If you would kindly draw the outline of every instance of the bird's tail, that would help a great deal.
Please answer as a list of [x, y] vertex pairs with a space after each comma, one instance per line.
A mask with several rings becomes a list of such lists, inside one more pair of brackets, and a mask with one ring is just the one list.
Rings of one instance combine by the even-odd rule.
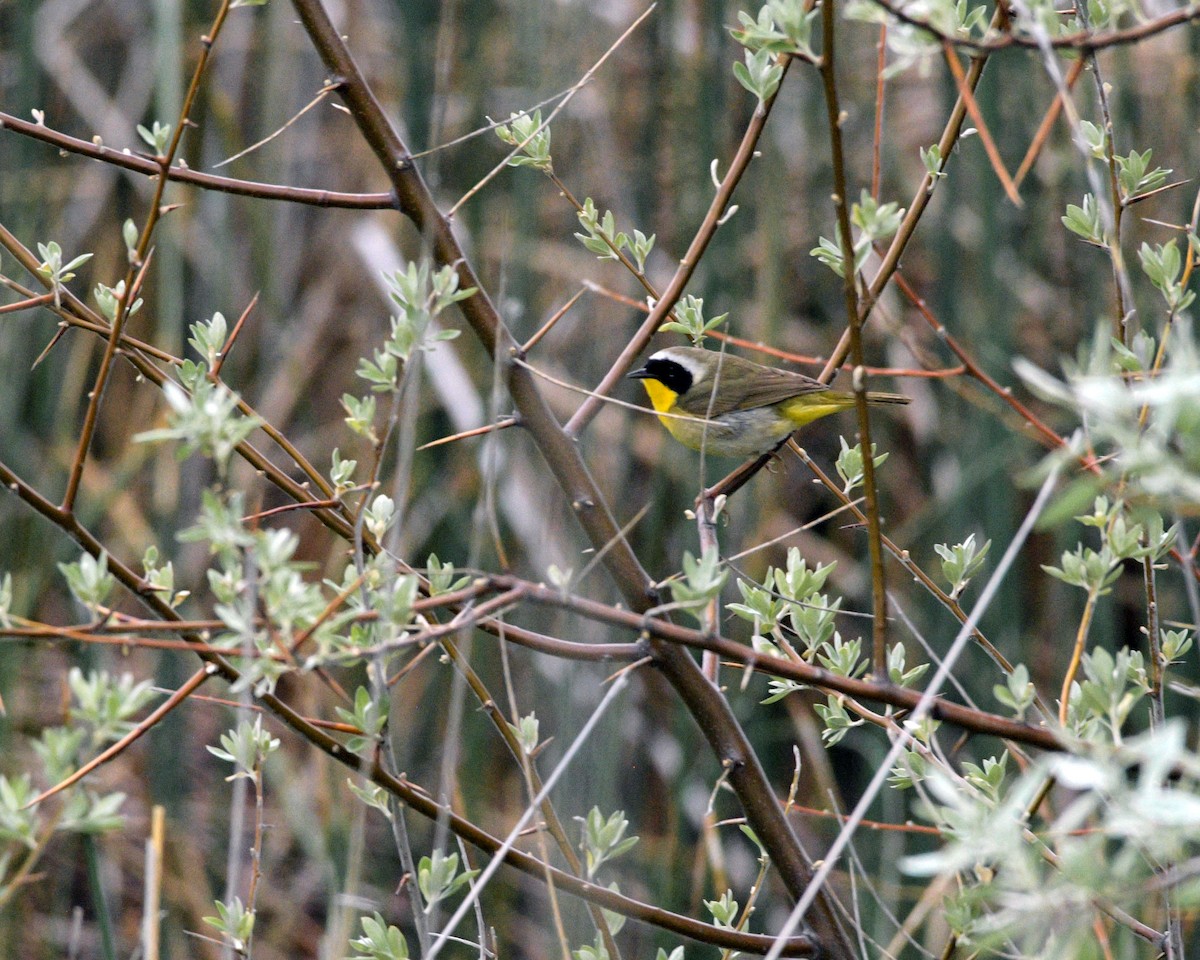
[[908, 404], [912, 398], [898, 394], [879, 392], [868, 392], [867, 397], [868, 404]]

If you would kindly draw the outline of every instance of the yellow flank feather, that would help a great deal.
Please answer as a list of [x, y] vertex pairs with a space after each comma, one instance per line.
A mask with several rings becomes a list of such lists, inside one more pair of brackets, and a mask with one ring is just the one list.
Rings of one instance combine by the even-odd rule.
[[806, 394], [778, 404], [779, 411], [798, 428], [825, 416], [838, 412], [854, 405], [853, 395], [841, 395], [829, 390], [829, 392]]

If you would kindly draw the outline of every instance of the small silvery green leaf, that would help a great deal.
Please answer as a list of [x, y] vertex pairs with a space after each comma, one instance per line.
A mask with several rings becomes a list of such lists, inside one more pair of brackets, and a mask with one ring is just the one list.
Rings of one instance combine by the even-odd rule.
[[342, 396], [342, 405], [347, 414], [345, 421], [352, 431], [374, 443], [379, 442], [374, 428], [377, 400], [372, 394], [359, 399], [351, 394], [347, 393]]
[[539, 741], [539, 723], [535, 713], [531, 713], [520, 718], [518, 724], [508, 724], [509, 729], [514, 735], [526, 755], [532, 755], [537, 748]]
[[784, 598], [796, 601], [805, 601], [821, 591], [829, 577], [837, 567], [836, 561], [825, 564], [819, 564], [812, 570], [808, 570], [807, 563], [796, 546], [788, 549], [785, 569], [773, 571], [773, 578], [776, 590]]
[[94, 614], [107, 598], [115, 584], [115, 578], [108, 572], [108, 555], [103, 551], [98, 559], [86, 553], [82, 554], [79, 561], [72, 563], [59, 563], [58, 568], [66, 580], [70, 591], [80, 603]]
[[894, 684], [904, 687], [908, 687], [918, 679], [927, 671], [929, 664], [925, 663], [918, 664], [910, 669], [906, 669], [906, 652], [903, 643], [897, 643], [888, 650], [887, 667], [889, 680]]
[[37, 247], [42, 261], [35, 269], [37, 274], [53, 289], [55, 307], [61, 307], [61, 292], [65, 284], [74, 278], [74, 270], [93, 256], [90, 252], [78, 256], [64, 264], [61, 246], [53, 240], [45, 244], [38, 242]]
[[195, 452], [200, 452], [210, 457], [222, 473], [226, 472], [232, 453], [263, 423], [257, 416], [245, 415], [240, 411], [240, 398], [222, 383], [201, 379], [194, 384], [190, 395], [170, 380], [164, 385], [163, 396], [171, 410], [166, 428], [147, 431], [134, 435], [135, 442], [183, 441], [177, 455], [181, 460]]
[[743, 63], [734, 63], [733, 70], [735, 77], [743, 87], [756, 96], [760, 106], [777, 92], [783, 73], [783, 68], [768, 50], [761, 48], [758, 52], [745, 51]]
[[1068, 204], [1062, 222], [1068, 229], [1091, 244], [1103, 247], [1107, 245], [1099, 207], [1091, 193], [1084, 196], [1081, 206]]
[[586, 818], [582, 818], [583, 828], [581, 847], [585, 855], [588, 879], [592, 879], [600, 867], [607, 861], [620, 856], [633, 847], [640, 839], [636, 836], [625, 837], [628, 824], [623, 811], [619, 809], [606, 818], [595, 805], [589, 812]]
[[377, 810], [390, 820], [392, 819], [392, 813], [389, 803], [387, 790], [376, 784], [368, 782], [360, 786], [348, 777], [347, 784], [352, 793], [361, 801], [368, 806]]
[[470, 576], [463, 576], [455, 579], [456, 570], [454, 564], [449, 562], [443, 563], [436, 554], [431, 553], [427, 559], [426, 568], [426, 574], [429, 584], [429, 596], [433, 596], [462, 589], [470, 582]]
[[698, 560], [689, 552], [685, 552], [683, 559], [683, 577], [671, 582], [672, 597], [675, 602], [700, 622], [704, 620], [704, 609], [710, 601], [718, 596], [728, 576], [728, 570], [723, 568], [717, 547], [709, 547]]
[[759, 702], [763, 705], [773, 704], [791, 694], [805, 689], [804, 685], [788, 679], [774, 678], [768, 681], [768, 696]]
[[706, 321], [704, 317], [704, 300], [688, 294], [678, 301], [672, 315], [675, 318], [659, 326], [659, 332], [679, 332], [689, 337], [695, 347], [701, 347], [709, 332], [725, 322], [729, 313], [724, 313]]
[[1013, 710], [1018, 719], [1023, 719], [1025, 711], [1033, 704], [1036, 694], [1034, 686], [1030, 680], [1027, 667], [1023, 664], [1017, 664], [1011, 673], [1007, 676], [1004, 684], [998, 684], [993, 687], [993, 694], [997, 701]]
[[6, 629], [12, 626], [11, 617], [14, 597], [12, 573], [6, 572], [0, 580], [0, 625]]
[[334, 487], [335, 497], [339, 497], [354, 487], [353, 476], [357, 466], [356, 460], [342, 458], [339, 449], [335, 448], [332, 453], [331, 459], [330, 480]]
[[549, 125], [543, 126], [540, 108], [531, 115], [523, 112], [511, 114], [509, 122], [496, 127], [496, 133], [501, 141], [512, 146], [520, 146], [520, 153], [507, 161], [509, 166], [530, 166], [548, 173], [553, 171], [550, 151], [551, 135]]
[[361, 917], [361, 923], [364, 935], [349, 942], [355, 952], [348, 960], [409, 960], [409, 951], [405, 937], [396, 926], [388, 925], [377, 911], [372, 917]]
[[38, 824], [36, 812], [30, 805], [39, 792], [34, 790], [30, 776], [24, 773], [17, 779], [0, 773], [0, 840], [19, 843], [29, 849], [34, 849], [38, 843]]
[[228, 334], [227, 323], [222, 313], [216, 311], [209, 321], [190, 325], [191, 336], [188, 341], [207, 364], [210, 370], [214, 369], [221, 358]]
[[573, 567], [568, 567], [563, 569], [552, 563], [547, 568], [547, 579], [554, 588], [565, 594], [569, 592], [574, 572]]
[[774, 630], [785, 609], [784, 599], [773, 596], [770, 590], [761, 588], [750, 582], [739, 578], [736, 583], [745, 603], [729, 603], [726, 608], [733, 614], [754, 624], [755, 633], [767, 633]]
[[225, 779], [229, 781], [244, 777], [253, 778], [256, 771], [271, 753], [279, 747], [280, 741], [262, 728], [260, 714], [252, 723], [244, 720], [233, 730], [220, 736], [221, 747], [206, 746], [207, 750], [219, 759], [234, 763], [236, 772]]
[[809, 9], [807, 5], [799, 0], [770, 0], [760, 9], [757, 19], [744, 12], [737, 14], [742, 28], [730, 30], [734, 39], [751, 51], [764, 51], [774, 54], [796, 54], [810, 58], [814, 56], [811, 46], [812, 25], [819, 12], [816, 8]]
[[1062, 556], [1062, 565], [1058, 568], [1042, 564], [1043, 571], [1070, 585], [1077, 586], [1097, 596], [1106, 595], [1120, 574], [1120, 558], [1115, 555], [1106, 543], [1099, 551], [1079, 545], [1073, 553], [1065, 552]]
[[395, 519], [395, 504], [391, 497], [380, 494], [374, 499], [364, 515], [364, 521], [368, 530], [377, 540], [381, 538]]
[[963, 772], [966, 780], [984, 793], [994, 802], [998, 802], [1002, 797], [1001, 791], [1007, 768], [1008, 753], [1003, 753], [998, 761], [995, 757], [986, 758], [980, 766], [965, 760], [963, 764]]
[[900, 761], [894, 766], [888, 779], [889, 784], [898, 789], [909, 789], [926, 779], [928, 765], [923, 754], [916, 750], [906, 750], [901, 755]]
[[860, 243], [865, 239], [869, 244], [888, 238], [894, 234], [902, 221], [905, 210], [894, 202], [880, 203], [865, 189], [861, 192], [860, 200], [852, 205], [850, 217], [851, 223], [861, 231]]
[[444, 855], [441, 850], [435, 850], [431, 857], [422, 857], [418, 866], [418, 884], [425, 900], [425, 914], [431, 914], [438, 903], [451, 896], [478, 874], [479, 870], [469, 870], [458, 873], [458, 854]]
[[808, 596], [802, 601], [788, 603], [788, 621], [802, 643], [809, 658], [821, 647], [836, 638], [836, 616], [842, 602], [842, 598], [831, 599], [825, 595], [815, 593]]
[[152, 544], [145, 552], [143, 558], [143, 577], [148, 588], [158, 593], [172, 608], [176, 607], [190, 596], [190, 591], [184, 590], [176, 592], [173, 563], [169, 561], [160, 565], [158, 547]]
[[853, 719], [839, 698], [829, 694], [826, 704], [814, 704], [813, 708], [824, 724], [821, 735], [827, 746], [831, 747], [838, 743], [851, 729], [864, 723], [863, 719]]
[[1136, 200], [1142, 195], [1152, 192], [1165, 184], [1167, 178], [1172, 171], [1168, 169], [1150, 167], [1152, 151], [1148, 149], [1142, 153], [1135, 151], [1124, 157], [1118, 156], [1114, 158], [1118, 168], [1118, 180], [1124, 200], [1128, 203]]
[[1106, 156], [1105, 146], [1106, 142], [1105, 134], [1101, 127], [1089, 121], [1084, 120], [1080, 122], [1079, 134], [1084, 144], [1093, 158], [1103, 160]]
[[630, 251], [639, 272], [644, 272], [645, 262], [653, 248], [657, 236], [653, 233], [647, 237], [642, 231], [635, 229]]
[[71, 793], [58, 828], [71, 833], [94, 835], [106, 833], [121, 829], [125, 824], [125, 818], [118, 812], [125, 799], [125, 794], [117, 792], [103, 795], [96, 795], [88, 791]]
[[[861, 444], [850, 447], [844, 437], [840, 437], [841, 451], [835, 464], [837, 471], [843, 482], [843, 493], [848, 494], [864, 482], [864, 465]], [[873, 466], [877, 469], [887, 460], [889, 453], [876, 454], [877, 445], [872, 443]]]
[[585, 944], [570, 952], [573, 960], [610, 960], [608, 952], [598, 933], [592, 944]]
[[255, 915], [253, 911], [248, 910], [238, 897], [234, 897], [231, 902], [214, 901], [217, 912], [217, 916], [206, 916], [201, 919], [213, 927], [228, 938], [232, 947], [237, 951], [243, 952], [253, 931]]
[[826, 669], [839, 676], [854, 677], [863, 673], [867, 668], [867, 661], [861, 659], [861, 637], [846, 642], [836, 632], [831, 640], [817, 648], [816, 655], [818, 662]]
[[927, 148], [919, 148], [919, 154], [924, 168], [934, 183], [948, 175], [942, 170], [943, 162], [940, 145], [936, 143]]
[[135, 128], [143, 141], [153, 148], [158, 156], [164, 156], [170, 141], [172, 128], [169, 124], [165, 125], [156, 120], [153, 124], [151, 130], [140, 124]]
[[127, 257], [131, 263], [136, 259], [136, 255], [139, 236], [139, 232], [136, 223], [130, 218], [124, 222], [122, 230], [122, 238], [126, 247]]
[[1181, 659], [1193, 647], [1193, 638], [1191, 632], [1185, 629], [1160, 631], [1160, 659], [1163, 666], [1167, 666]]
[[733, 928], [736, 923], [739, 906], [738, 902], [733, 899], [732, 890], [727, 890], [719, 900], [712, 901], [704, 900], [703, 902], [705, 907], [713, 917], [714, 924], [719, 927]]
[[353, 711], [340, 707], [335, 707], [335, 712], [343, 722], [357, 729], [360, 734], [349, 737], [347, 747], [351, 752], [358, 753], [376, 744], [386, 725], [389, 705], [386, 698], [376, 700], [365, 687], [359, 686], [356, 691]]
[[[840, 277], [845, 277], [845, 261], [840, 242], [821, 236], [818, 242], [818, 246], [810, 250], [810, 255], [828, 267]], [[840, 227], [838, 231], [840, 237]]]
[[[93, 295], [102, 314], [111, 324], [115, 322], [119, 308], [125, 292], [125, 282], [123, 278], [113, 288], [98, 282]], [[138, 298], [126, 309], [126, 315], [131, 316], [137, 313], [143, 304], [142, 298]]]
[[990, 540], [985, 541], [982, 547], [976, 548], [974, 533], [964, 541], [951, 547], [941, 544], [936, 544], [934, 549], [942, 559], [941, 567], [943, 575], [951, 587], [950, 598], [956, 599], [982, 567], [991, 544]]
[[1139, 257], [1143, 270], [1154, 286], [1162, 293], [1169, 310], [1173, 313], [1186, 309], [1195, 300], [1195, 294], [1185, 288], [1179, 280], [1183, 264], [1182, 256], [1174, 240], [1167, 243], [1153, 246], [1144, 242], [1139, 249]]

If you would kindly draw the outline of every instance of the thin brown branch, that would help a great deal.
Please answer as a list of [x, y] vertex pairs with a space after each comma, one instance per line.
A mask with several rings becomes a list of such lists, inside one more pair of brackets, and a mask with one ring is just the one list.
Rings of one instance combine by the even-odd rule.
[[[1031, 141], [1030, 145], [1013, 179], [1015, 186], [1019, 187], [1032, 167], [1048, 139], [1054, 124], [1063, 111], [1064, 102], [1061, 94], [1057, 94]], [[1073, 62], [1064, 81], [1068, 90], [1072, 90], [1085, 65], [1085, 61], [1081, 58]]]
[[[370, 210], [388, 209], [395, 204], [390, 193], [361, 194], [273, 185], [218, 176], [191, 170], [175, 164], [166, 171], [168, 180], [193, 185], [218, 192], [327, 208]], [[161, 165], [152, 159], [71, 137], [40, 124], [28, 122], [0, 111], [0, 130], [7, 129], [66, 151], [151, 177], [160, 177], [163, 173]]]
[[224, 23], [230, 7], [230, 0], [222, 0], [208, 33], [201, 38], [201, 51], [165, 152], [154, 158], [162, 174], [157, 180], [150, 205], [119, 294], [112, 326], [88, 400], [88, 404], [62, 501], [62, 508], [68, 513], [72, 512], [93, 438], [98, 424], [99, 411], [122, 334], [150, 257], [153, 232], [163, 213], [162, 200], [167, 182], [166, 175], [179, 149], [184, 131], [190, 123], [190, 112], [216, 39]]
[[[1084, 52], [1090, 52], [1123, 45], [1132, 44], [1200, 18], [1200, 8], [1185, 6], [1168, 14], [1126, 29], [1101, 32], [1087, 30], [1048, 39], [1048, 45], [1055, 49]], [[901, 22], [920, 29], [940, 41], [965, 50], [986, 53], [1017, 47], [1036, 49], [1044, 45], [1038, 38], [1013, 33], [1006, 28], [997, 35], [995, 28], [1001, 25], [998, 18], [993, 20], [989, 35], [996, 38], [980, 40], [948, 34], [934, 26], [927, 20], [911, 15], [890, 0], [872, 0], [879, 6]]]
[[866, 395], [865, 358], [862, 335], [864, 317], [859, 308], [855, 253], [847, 198], [848, 188], [842, 132], [842, 117], [836, 80], [836, 19], [832, 2], [822, 4], [823, 44], [819, 68], [825, 100], [834, 183], [833, 201], [842, 255], [843, 298], [850, 343], [850, 354], [853, 365], [852, 378], [863, 468], [863, 487], [865, 496], [872, 589], [873, 622], [872, 627], [872, 667], [875, 677], [881, 680], [887, 678], [887, 597], [873, 448], [871, 441], [869, 408]]
[[1010, 201], [1017, 207], [1023, 207], [1023, 202], [1011, 177], [1007, 171], [971, 88], [967, 83], [966, 76], [954, 47], [948, 43], [943, 46], [946, 61], [964, 103], [974, 123], [988, 158]]
[[164, 717], [182, 703], [212, 675], [212, 671], [203, 667], [195, 673], [158, 707], [149, 714], [128, 733], [70, 775], [29, 801], [22, 809], [30, 809], [78, 782], [94, 770], [118, 756], [151, 729]]

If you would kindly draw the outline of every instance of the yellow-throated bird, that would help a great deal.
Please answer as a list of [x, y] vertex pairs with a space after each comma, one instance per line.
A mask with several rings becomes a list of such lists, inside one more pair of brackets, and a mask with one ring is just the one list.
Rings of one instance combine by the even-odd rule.
[[[677, 440], [690, 448], [718, 455], [743, 458], [767, 452], [796, 429], [816, 419], [854, 406], [854, 393], [835, 390], [808, 376], [759, 364], [731, 355], [698, 348], [670, 347], [652, 354], [644, 367], [628, 375], [641, 380], [662, 423]], [[897, 394], [869, 392], [866, 400], [872, 404], [907, 404], [910, 398]]]

